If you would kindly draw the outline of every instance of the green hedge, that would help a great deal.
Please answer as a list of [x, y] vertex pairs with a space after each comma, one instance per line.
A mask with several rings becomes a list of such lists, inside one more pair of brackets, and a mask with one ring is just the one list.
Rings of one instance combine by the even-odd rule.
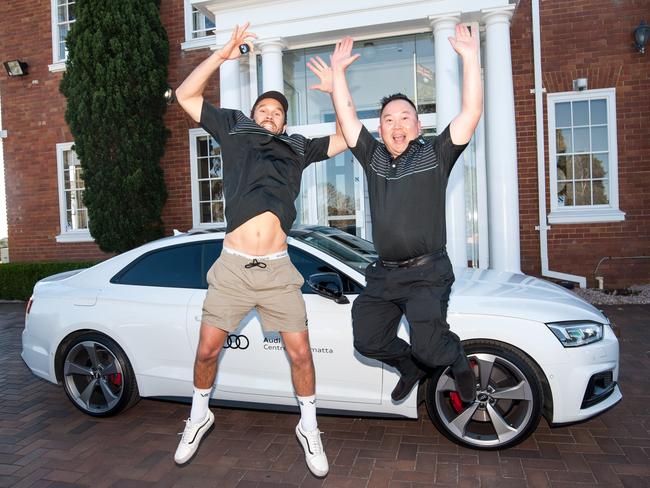
[[0, 299], [9, 300], [28, 300], [32, 294], [33, 288], [36, 282], [45, 277], [70, 270], [89, 267], [97, 263], [95, 262], [57, 262], [35, 263], [24, 263], [10, 263], [0, 264]]

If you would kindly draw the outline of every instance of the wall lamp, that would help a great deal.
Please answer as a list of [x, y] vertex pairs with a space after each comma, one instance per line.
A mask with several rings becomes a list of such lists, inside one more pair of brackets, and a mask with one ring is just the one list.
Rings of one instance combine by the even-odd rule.
[[646, 53], [645, 52], [645, 47], [647, 43], [650, 36], [650, 27], [643, 19], [639, 25], [634, 31], [633, 35], [636, 49], [642, 54]]
[[586, 78], [579, 78], [573, 80], [573, 90], [576, 91], [583, 91], [588, 89], [588, 79]]
[[18, 60], [12, 60], [3, 63], [7, 72], [9, 76], [23, 76], [28, 74], [27, 69], [29, 65], [25, 62]]

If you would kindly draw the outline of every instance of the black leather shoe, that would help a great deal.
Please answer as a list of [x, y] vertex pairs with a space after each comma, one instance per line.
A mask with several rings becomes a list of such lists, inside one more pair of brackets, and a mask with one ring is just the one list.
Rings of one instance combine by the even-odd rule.
[[472, 368], [467, 357], [462, 353], [451, 366], [451, 369], [455, 380], [457, 391], [461, 400], [465, 403], [473, 403], [476, 398], [476, 378]]
[[418, 369], [415, 373], [408, 375], [402, 375], [399, 380], [392, 392], [391, 397], [393, 401], [397, 402], [407, 397], [413, 388], [427, 373]]

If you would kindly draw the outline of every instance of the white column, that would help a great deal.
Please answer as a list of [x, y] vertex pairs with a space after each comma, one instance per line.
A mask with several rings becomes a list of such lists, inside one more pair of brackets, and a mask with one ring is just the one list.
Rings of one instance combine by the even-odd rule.
[[239, 60], [238, 59], [226, 61], [220, 66], [220, 107], [232, 109], [241, 109], [241, 104], [240, 73]]
[[519, 210], [515, 114], [510, 41], [510, 19], [513, 13], [514, 5], [503, 8], [482, 10], [483, 20], [486, 25], [486, 88], [485, 92], [486, 110], [485, 118], [487, 147], [487, 173], [490, 257], [491, 268], [511, 272], [520, 272], [520, 253]]
[[244, 56], [239, 59], [240, 77], [240, 108], [243, 113], [248, 116], [250, 114], [251, 106], [251, 95], [250, 84], [251, 84], [249, 63], [251, 58]]
[[[461, 85], [459, 69], [459, 58], [447, 38], [455, 36], [455, 25], [460, 22], [460, 12], [430, 17], [434, 35], [436, 91], [436, 111], [437, 131], [439, 135], [451, 121], [455, 117], [461, 112]], [[467, 267], [465, 190], [464, 173], [464, 160], [462, 155], [457, 161], [450, 175], [446, 195], [446, 217], [447, 247], [450, 258], [454, 266]]]
[[281, 38], [273, 38], [259, 41], [255, 44], [261, 48], [262, 62], [262, 81], [263, 91], [275, 90], [284, 93], [282, 54], [282, 50], [287, 46]]

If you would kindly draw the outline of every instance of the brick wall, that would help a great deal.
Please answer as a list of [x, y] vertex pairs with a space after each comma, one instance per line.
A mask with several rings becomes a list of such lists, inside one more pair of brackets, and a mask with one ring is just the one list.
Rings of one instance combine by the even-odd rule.
[[[647, 189], [650, 177], [650, 131], [647, 124], [650, 119], [650, 54], [640, 55], [633, 47], [632, 32], [642, 19], [650, 18], [650, 7], [647, 0], [613, 1], [589, 0], [575, 0], [564, 2], [546, 0], [540, 2], [543, 85], [547, 93], [571, 91], [573, 78], [588, 77], [589, 89], [616, 87], [620, 210], [626, 213], [624, 222], [589, 224], [553, 224], [548, 234], [550, 270], [586, 276], [590, 285], [594, 287], [593, 270], [604, 256], [627, 257], [650, 255], [650, 200]], [[522, 271], [539, 276], [541, 270], [538, 232], [534, 229], [539, 222], [534, 97], [529, 91], [534, 87], [531, 24], [531, 0], [521, 0], [513, 17], [511, 30], [518, 150]], [[650, 282], [650, 260], [628, 259], [624, 260], [605, 260], [597, 273], [604, 276], [606, 287], [616, 287], [636, 282]], [[545, 116], [544, 123], [546, 147], [545, 153], [548, 168], [548, 146], [547, 121]], [[547, 210], [550, 209], [547, 171]]]

